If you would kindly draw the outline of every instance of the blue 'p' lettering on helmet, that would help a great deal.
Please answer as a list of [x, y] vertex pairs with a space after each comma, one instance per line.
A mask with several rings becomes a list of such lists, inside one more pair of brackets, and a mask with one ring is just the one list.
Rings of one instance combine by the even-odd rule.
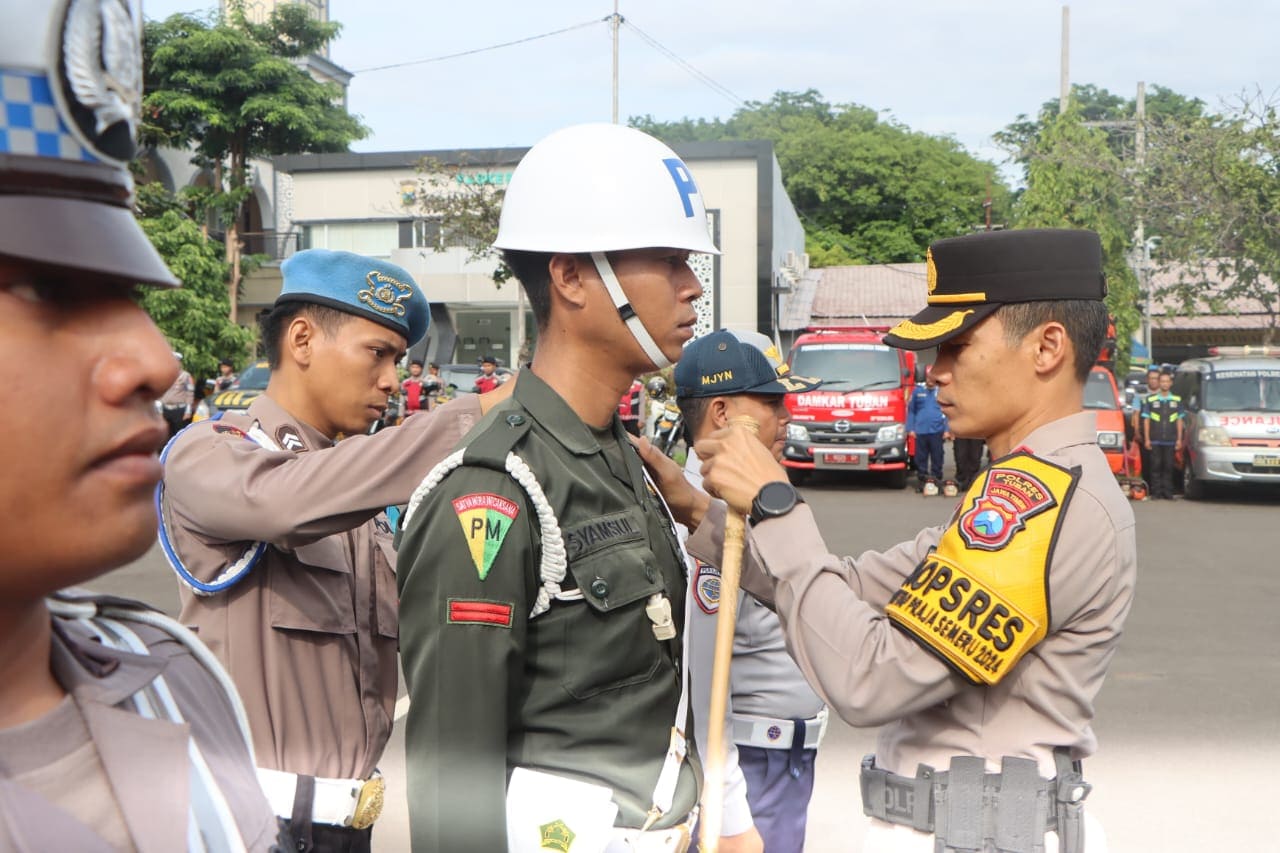
[[690, 197], [700, 194], [696, 184], [684, 163], [678, 158], [673, 157], [662, 160], [670, 173], [680, 195], [686, 217], [694, 217], [694, 206]]

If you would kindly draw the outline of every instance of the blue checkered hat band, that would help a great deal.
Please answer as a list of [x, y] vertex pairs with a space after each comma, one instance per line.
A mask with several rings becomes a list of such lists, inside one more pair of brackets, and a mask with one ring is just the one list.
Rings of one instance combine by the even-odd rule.
[[90, 162], [100, 162], [71, 133], [59, 115], [48, 78], [44, 74], [14, 69], [0, 69], [0, 153]]

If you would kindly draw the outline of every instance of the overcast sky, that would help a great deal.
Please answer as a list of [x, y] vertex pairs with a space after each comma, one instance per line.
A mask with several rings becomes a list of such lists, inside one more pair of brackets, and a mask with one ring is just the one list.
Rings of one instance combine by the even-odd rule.
[[[648, 113], [659, 119], [728, 117], [742, 101], [769, 99], [776, 90], [818, 89], [829, 102], [859, 104], [885, 111], [913, 129], [953, 136], [977, 155], [999, 162], [1005, 157], [991, 142], [992, 133], [1058, 94], [1062, 4], [1057, 0], [793, 0], [783, 3], [718, 0], [620, 0], [620, 13], [634, 26], [734, 96], [701, 82], [624, 23], [620, 37], [620, 119]], [[348, 105], [373, 130], [354, 150], [377, 151], [530, 145], [557, 127], [584, 121], [608, 121], [611, 113], [611, 32], [604, 21], [518, 45], [449, 60], [376, 71], [365, 69], [481, 48], [604, 19], [613, 12], [610, 0], [331, 0], [330, 15], [344, 27], [330, 54], [333, 61], [355, 73]], [[1070, 77], [1132, 98], [1139, 79], [1200, 98], [1215, 107], [1247, 90], [1280, 97], [1279, 0], [1076, 0], [1070, 4]], [[215, 8], [216, 1], [142, 0], [147, 17]]]

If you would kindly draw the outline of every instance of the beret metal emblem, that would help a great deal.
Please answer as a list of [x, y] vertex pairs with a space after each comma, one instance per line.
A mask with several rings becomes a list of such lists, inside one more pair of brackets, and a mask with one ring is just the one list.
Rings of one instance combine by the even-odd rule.
[[413, 292], [411, 286], [381, 272], [375, 270], [369, 272], [366, 277], [368, 287], [358, 292], [358, 299], [380, 313], [402, 317], [408, 312], [403, 303], [411, 297]]
[[64, 23], [61, 42], [60, 85], [55, 85], [55, 97], [62, 103], [71, 130], [95, 155], [119, 163], [128, 162], [134, 155], [136, 130], [140, 119], [142, 88], [141, 50], [137, 26], [140, 16], [131, 0], [71, 0]]

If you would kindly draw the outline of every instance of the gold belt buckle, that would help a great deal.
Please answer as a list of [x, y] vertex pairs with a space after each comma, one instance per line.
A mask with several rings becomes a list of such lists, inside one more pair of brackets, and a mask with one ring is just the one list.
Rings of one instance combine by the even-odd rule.
[[362, 784], [355, 809], [351, 824], [352, 828], [361, 830], [372, 826], [381, 814], [384, 802], [385, 782], [381, 775], [377, 774]]

